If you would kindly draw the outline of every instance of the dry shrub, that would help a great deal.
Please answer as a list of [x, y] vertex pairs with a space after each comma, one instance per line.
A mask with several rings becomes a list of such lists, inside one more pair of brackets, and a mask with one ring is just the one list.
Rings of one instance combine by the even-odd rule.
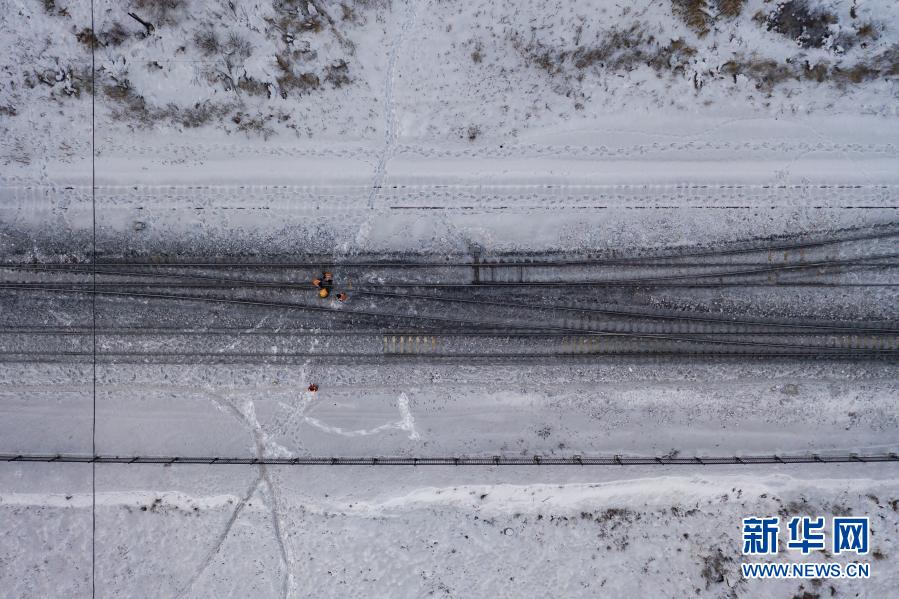
[[95, 48], [100, 45], [97, 37], [91, 28], [86, 27], [75, 34], [78, 42], [89, 48]]
[[856, 34], [858, 38], [876, 40], [878, 37], [878, 33], [873, 23], [868, 22], [860, 26], [856, 29]]
[[108, 30], [101, 32], [98, 36], [100, 43], [108, 47], [115, 47], [121, 45], [129, 36], [127, 30], [117, 21], [115, 21]]
[[888, 50], [869, 62], [860, 62], [850, 65], [837, 64], [832, 66], [826, 62], [819, 62], [813, 65], [807, 61], [800, 66], [781, 64], [773, 60], [767, 59], [737, 57], [723, 65], [722, 71], [733, 76], [736, 82], [736, 76], [742, 74], [754, 81], [757, 88], [763, 91], [770, 91], [778, 84], [791, 79], [811, 81], [818, 83], [832, 82], [841, 88], [853, 84], [859, 84], [882, 77], [894, 77], [899, 75], [899, 50], [894, 50], [892, 54]]
[[820, 62], [812, 66], [807, 60], [803, 67], [802, 79], [811, 80], [819, 83], [823, 83], [828, 79], [830, 67], [829, 64]]
[[221, 48], [216, 32], [211, 29], [203, 29], [195, 33], [194, 42], [196, 46], [204, 56], [210, 56], [219, 52]]
[[360, 17], [356, 11], [354, 6], [351, 6], [345, 3], [340, 3], [341, 15], [341, 20], [353, 23], [357, 23], [361, 21]]
[[881, 74], [879, 70], [863, 63], [859, 63], [849, 68], [843, 68], [839, 66], [835, 66], [832, 71], [832, 77], [838, 84], [843, 85], [850, 83], [857, 84], [878, 78]]
[[170, 104], [158, 113], [159, 118], [163, 118], [167, 117], [173, 122], [187, 128], [198, 128], [224, 116], [230, 111], [230, 106], [218, 104], [208, 101], [204, 101], [189, 107], [180, 107], [174, 104]]
[[578, 46], [570, 51], [556, 51], [536, 41], [526, 44], [522, 43], [520, 36], [513, 36], [512, 43], [524, 56], [528, 61], [552, 75], [563, 73], [568, 65], [579, 71], [594, 68], [612, 71], [632, 70], [638, 66], [645, 65], [657, 71], [683, 72], [691, 57], [696, 54], [696, 50], [688, 45], [683, 39], [672, 40], [663, 46], [654, 36], [645, 34], [640, 25], [635, 24], [626, 29], [613, 29], [607, 32], [598, 45]]
[[732, 570], [733, 558], [725, 555], [720, 548], [716, 548], [711, 554], [702, 557], [703, 563], [703, 568], [701, 572], [701, 576], [705, 581], [706, 590], [713, 584], [719, 584], [725, 582], [725, 576]]
[[156, 26], [176, 24], [183, 15], [183, 10], [186, 4], [186, 0], [135, 0], [135, 6], [146, 14], [149, 20]]
[[726, 18], [733, 18], [740, 15], [747, 1], [748, 0], [717, 0], [716, 4], [717, 6], [718, 16]]
[[270, 99], [271, 95], [270, 88], [268, 83], [243, 74], [238, 80], [237, 85], [238, 89], [253, 96], [265, 96]]
[[309, 72], [298, 74], [294, 72], [290, 58], [286, 53], [276, 55], [276, 63], [282, 74], [276, 80], [280, 89], [280, 94], [283, 98], [287, 98], [290, 92], [295, 90], [301, 93], [307, 92], [319, 88], [321, 83], [319, 78], [315, 73]]
[[76, 65], [58, 66], [54, 68], [36, 69], [24, 72], [24, 83], [30, 90], [40, 85], [48, 86], [51, 96], [67, 96], [80, 97], [83, 92], [93, 94], [93, 81], [90, 63], [80, 64], [76, 63]]
[[691, 29], [700, 37], [702, 37], [709, 33], [713, 20], [709, 13], [708, 3], [704, 0], [671, 0], [673, 12]]
[[150, 105], [143, 96], [136, 91], [126, 78], [103, 87], [104, 96], [113, 102], [112, 113], [113, 118], [135, 124], [141, 127], [149, 127], [162, 123], [169, 123], [179, 125], [185, 128], [197, 128], [210, 123], [225, 116], [231, 109], [231, 105], [214, 103], [210, 101], [199, 102], [192, 106], [184, 107], [171, 103], [161, 108]]
[[349, 68], [347, 62], [341, 59], [326, 67], [325, 80], [327, 82], [338, 88], [351, 82], [349, 75]]
[[249, 137], [256, 135], [261, 136], [267, 140], [270, 136], [274, 134], [274, 130], [267, 125], [275, 116], [271, 114], [264, 115], [258, 112], [255, 116], [240, 112], [237, 112], [231, 119], [233, 123], [237, 126], [237, 131], [244, 133]]
[[60, 8], [56, 6], [55, 0], [42, 0], [43, 7], [45, 11], [48, 15], [55, 16], [70, 16], [68, 12], [67, 8]]
[[115, 47], [121, 45], [128, 38], [128, 33], [120, 23], [116, 22], [107, 30], [96, 34], [91, 28], [87, 27], [76, 33], [76, 39], [88, 48], [107, 47]]
[[753, 56], [749, 58], [738, 57], [724, 64], [722, 70], [733, 77], [735, 82], [737, 76], [742, 74], [755, 82], [757, 89], [764, 91], [770, 91], [778, 84], [790, 79], [798, 78], [797, 74], [790, 68], [771, 59], [764, 59]]
[[882, 75], [892, 78], [899, 77], [899, 44], [895, 44], [873, 59], [874, 64], [878, 69]]
[[318, 9], [314, 14], [309, 11], [309, 2], [296, 2], [292, 0], [278, 0], [273, 3], [273, 7], [277, 16], [273, 18], [269, 17], [266, 18], [270, 25], [280, 32], [288, 39], [294, 39], [300, 34], [306, 32], [321, 32], [324, 27], [323, 19]]
[[533, 64], [546, 71], [551, 75], [562, 66], [554, 63], [553, 56], [559, 53], [552, 50], [537, 40], [532, 39], [528, 42], [519, 32], [512, 32], [508, 38], [512, 46], [524, 59], [529, 64]]
[[229, 32], [228, 36], [222, 49], [223, 53], [229, 57], [241, 60], [245, 59], [251, 56], [252, 52], [252, 44], [235, 32]]
[[112, 116], [117, 120], [136, 122], [144, 126], [149, 126], [154, 122], [145, 98], [135, 91], [127, 78], [112, 84], [104, 85], [102, 89], [106, 98], [112, 100], [115, 104], [112, 110]]
[[78, 67], [68, 67], [66, 72], [67, 74], [68, 84], [65, 93], [76, 97], [80, 97], [81, 93], [94, 94], [94, 79], [89, 65], [86, 64]]
[[768, 31], [775, 31], [793, 40], [803, 48], [813, 47], [818, 48], [822, 47], [831, 36], [830, 26], [838, 21], [836, 16], [825, 11], [811, 10], [805, 0], [791, 0], [779, 5], [767, 18], [766, 23]]

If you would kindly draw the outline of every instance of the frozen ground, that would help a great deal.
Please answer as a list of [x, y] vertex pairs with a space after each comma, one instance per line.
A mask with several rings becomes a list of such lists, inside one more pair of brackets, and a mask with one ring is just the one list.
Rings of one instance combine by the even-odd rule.
[[[886, 0], [580, 2], [199, 0], [94, 0], [43, 0], [8, 0], [0, 16], [0, 260], [89, 261], [94, 240], [100, 259], [208, 258], [287, 259], [300, 255], [493, 256], [527, 252], [615, 255], [796, 234], [818, 235], [897, 222], [899, 165], [897, 102], [899, 4]], [[895, 565], [899, 501], [896, 464], [678, 468], [320, 468], [4, 464], [0, 466], [0, 597], [197, 597], [516, 597], [533, 596], [888, 597], [899, 585]], [[361, 363], [99, 364], [94, 427], [93, 367], [89, 362], [0, 362], [0, 453], [63, 452], [104, 454], [353, 455], [712, 454], [899, 450], [896, 362], [704, 361], [617, 358], [555, 364]], [[740, 518], [775, 514], [868, 515], [873, 521], [872, 579], [769, 583], [739, 579]], [[811, 292], [782, 295], [736, 290], [644, 294], [644, 305], [701, 305], [706, 309], [785, 316], [812, 312], [895, 321], [895, 292], [836, 289], [819, 302]], [[4, 291], [2, 324], [84, 325], [93, 317], [89, 302], [30, 301]], [[177, 320], [178, 313], [146, 304], [143, 317]], [[249, 325], [272, 326], [281, 316], [258, 316]], [[96, 497], [96, 557], [92, 560], [92, 509]], [[322, 385], [314, 399], [305, 389], [311, 381]], [[233, 316], [211, 309], [212, 320]]]

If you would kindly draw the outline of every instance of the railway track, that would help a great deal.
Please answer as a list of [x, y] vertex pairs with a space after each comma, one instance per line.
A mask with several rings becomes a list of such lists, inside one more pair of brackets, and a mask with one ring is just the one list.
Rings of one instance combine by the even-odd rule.
[[[612, 323], [612, 318], [711, 324], [729, 327], [730, 332], [751, 334], [760, 328], [766, 330], [817, 330], [828, 333], [869, 333], [878, 334], [899, 332], [899, 327], [891, 323], [858, 322], [854, 323], [833, 323], [793, 321], [789, 322], [731, 317], [720, 317], [699, 313], [667, 312], [626, 309], [618, 307], [597, 307], [593, 305], [581, 306], [484, 298], [456, 297], [441, 295], [428, 295], [365, 290], [353, 290], [354, 295], [359, 296], [435, 304], [457, 304], [467, 306], [512, 308], [540, 312], [560, 313], [587, 319], [595, 317], [604, 317], [606, 323]], [[233, 302], [251, 305], [258, 303], [290, 309], [327, 312], [346, 317], [361, 314], [370, 316], [385, 315], [357, 311], [328, 309], [320, 303], [294, 302], [256, 302], [249, 298], [243, 300], [210, 296], [200, 296], [136, 292], [98, 291], [86, 286], [75, 287], [65, 286], [40, 286], [25, 284], [19, 284], [8, 287], [0, 285], [0, 290], [5, 289], [39, 292], [44, 291], [61, 293], [106, 295], [114, 297], [128, 297], [207, 302]], [[588, 328], [582, 324], [577, 328]], [[118, 288], [129, 287], [119, 284]]]
[[[899, 223], [885, 223], [877, 225], [833, 230], [825, 236], [808, 234], [785, 235], [732, 241], [718, 248], [708, 247], [686, 247], [646, 250], [635, 250], [633, 256], [602, 255], [590, 253], [574, 258], [556, 258], [546, 254], [530, 254], [524, 257], [498, 256], [492, 259], [485, 256], [476, 260], [460, 255], [432, 261], [411, 259], [407, 256], [395, 256], [402, 259], [336, 259], [331, 256], [313, 257], [305, 261], [278, 261], [254, 262], [248, 259], [192, 261], [168, 256], [156, 256], [143, 260], [100, 259], [95, 263], [81, 263], [86, 269], [123, 266], [177, 268], [235, 268], [257, 270], [286, 269], [315, 269], [323, 267], [359, 268], [372, 269], [385, 268], [412, 269], [450, 267], [467, 269], [476, 268], [506, 268], [542, 266], [560, 267], [569, 266], [657, 263], [663, 260], [699, 259], [751, 254], [764, 254], [766, 263], [775, 259], [775, 252], [797, 252], [797, 258], [810, 258], [812, 250], [885, 241], [885, 248], [895, 248], [895, 240], [899, 235]], [[8, 261], [1, 266], [23, 266], [29, 263]], [[58, 262], [45, 264], [49, 267], [74, 265]]]
[[[156, 347], [164, 348], [167, 355], [184, 357], [199, 353], [196, 348], [208, 348], [205, 355], [259, 357], [265, 356], [344, 355], [369, 356], [394, 355], [474, 356], [583, 355], [673, 355], [753, 355], [825, 357], [865, 356], [870, 357], [895, 357], [899, 349], [899, 338], [894, 329], [873, 329], [868, 327], [854, 331], [849, 327], [784, 331], [768, 324], [748, 332], [745, 324], [690, 322], [688, 330], [666, 327], [666, 323], [647, 323], [638, 319], [615, 326], [598, 326], [588, 321], [577, 326], [553, 326], [541, 324], [513, 327], [506, 323], [492, 321], [354, 310], [335, 312], [339, 317], [393, 322], [393, 329], [383, 329], [372, 334], [343, 335], [344, 329], [332, 330], [323, 335], [316, 329], [305, 329], [303, 334], [266, 334], [260, 331], [249, 334], [240, 330], [212, 335], [199, 329], [187, 335], [179, 330], [155, 331], [96, 332], [99, 356], [113, 355], [125, 358], [143, 353], [162, 354]], [[34, 327], [0, 329], [0, 351], [22, 355], [32, 352], [39, 354], [68, 353], [75, 354], [94, 339], [94, 331], [50, 331], [40, 328], [40, 334], [34, 335]], [[231, 305], [332, 313], [327, 308], [289, 303], [202, 297], [198, 298], [152, 294], [151, 299], [158, 299]], [[420, 328], [397, 332], [396, 327], [417, 323]], [[309, 352], [310, 337], [318, 351]], [[130, 293], [114, 297], [132, 298]]]
[[[733, 264], [721, 263], [674, 264], [670, 263], [630, 265], [578, 264], [580, 272], [573, 276], [557, 263], [502, 264], [470, 263], [461, 268], [438, 264], [429, 265], [432, 272], [409, 277], [389, 279], [381, 271], [404, 268], [396, 265], [365, 269], [351, 264], [336, 266], [344, 283], [359, 288], [395, 288], [414, 287], [445, 288], [563, 286], [605, 287], [624, 286], [647, 287], [797, 286], [897, 286], [896, 281], [871, 278], [871, 273], [899, 269], [899, 253], [889, 251], [849, 258], [812, 260], [802, 259], [792, 263], [743, 262], [736, 271]], [[46, 264], [5, 264], [0, 269], [32, 276], [30, 280], [4, 281], [6, 285], [33, 283], [49, 287], [65, 284], [108, 286], [126, 284], [130, 285], [203, 288], [267, 287], [277, 289], [310, 289], [305, 283], [315, 275], [314, 267], [306, 267], [298, 272], [282, 274], [280, 280], [227, 277], [196, 272], [172, 272], [171, 268], [154, 273], [161, 265], [129, 265], [125, 271], [122, 267]], [[177, 265], [180, 270], [201, 269], [218, 271], [236, 267]], [[862, 273], [869, 275], [868, 281], [847, 280], [846, 275]], [[104, 277], [101, 281], [78, 280], [78, 275]], [[56, 281], [45, 281], [47, 275], [55, 275]], [[269, 265], [268, 269], [283, 269], [288, 267]], [[423, 268], [421, 263], [411, 263], [417, 269]]]
[[[409, 314], [347, 308], [317, 301], [279, 301], [249, 297], [228, 297], [200, 295], [171, 294], [135, 291], [95, 290], [88, 287], [48, 286], [17, 284], [8, 288], [14, 291], [42, 292], [87, 296], [94, 295], [145, 300], [164, 300], [174, 302], [218, 303], [276, 308], [326, 314], [343, 318], [366, 317], [446, 321], [456, 325], [470, 324], [484, 327], [490, 323], [420, 315], [420, 306], [431, 304], [455, 304], [464, 306], [510, 308], [539, 312], [558, 313], [580, 317], [580, 323], [573, 328], [579, 331], [590, 328], [590, 320], [601, 316], [606, 324], [617, 324], [611, 319], [664, 321], [695, 324], [701, 323], [727, 327], [731, 333], [752, 333], [754, 329], [763, 331], [790, 330], [816, 330], [826, 333], [859, 333], [886, 334], [899, 332], [899, 325], [892, 322], [819, 322], [797, 320], [785, 321], [670, 311], [648, 311], [639, 309], [588, 305], [552, 304], [475, 296], [458, 297], [442, 295], [429, 295], [360, 290], [353, 290], [354, 296], [391, 299], [390, 306], [402, 305], [399, 301], [414, 302], [418, 313]], [[501, 326], [510, 326], [510, 322], [503, 322]]]
[[[440, 324], [441, 328], [363, 330], [355, 330], [349, 335], [333, 330], [322, 333], [315, 329], [269, 332], [256, 330], [247, 335], [246, 330], [190, 331], [131, 328], [126, 330], [58, 329], [27, 327], [0, 329], [0, 354], [10, 359], [32, 356], [91, 356], [96, 338], [98, 358], [126, 360], [145, 358], [264, 358], [345, 357], [368, 358], [408, 356], [443, 358], [511, 358], [592, 356], [607, 355], [764, 356], [819, 358], [895, 358], [899, 353], [899, 336], [894, 332], [860, 334], [836, 333], [832, 331], [795, 331], [759, 330], [750, 334], [716, 329], [705, 323], [698, 332], [639, 332], [639, 323], [634, 323], [629, 331], [594, 330], [583, 328], [536, 326], [502, 330], [491, 322], [416, 316], [419, 323]], [[455, 331], [449, 325], [465, 327]], [[403, 315], [397, 320], [411, 320]]]
[[899, 455], [891, 452], [872, 453], [778, 454], [733, 456], [679, 456], [675, 455], [641, 456], [618, 455], [608, 456], [586, 456], [580, 455], [558, 456], [549, 455], [515, 456], [502, 455], [486, 456], [387, 456], [341, 457], [300, 456], [288, 457], [247, 457], [179, 456], [77, 454], [0, 453], [0, 462], [33, 463], [66, 463], [221, 466], [232, 465], [312, 466], [676, 466], [829, 464], [840, 463], [866, 464], [870, 463], [899, 462]]
[[[0, 282], [0, 301], [30, 310], [33, 305], [78, 306], [86, 299], [96, 300], [96, 329], [31, 326], [27, 318], [6, 318], [0, 326], [0, 355], [9, 360], [31, 356], [82, 356], [96, 336], [98, 359], [253, 358], [356, 357], [513, 358], [624, 355], [743, 356], [894, 359], [899, 351], [899, 323], [890, 321], [845, 321], [816, 318], [763, 318], [680, 310], [660, 310], [609, 301], [617, 288], [692, 287], [775, 287], [880, 288], [885, 295], [899, 283], [894, 274], [899, 262], [894, 246], [899, 229], [894, 225], [875, 230], [850, 232], [840, 237], [625, 258], [521, 259], [495, 264], [479, 259], [466, 262], [342, 262], [335, 270], [335, 285], [352, 293], [346, 305], [320, 301], [308, 281], [328, 262], [295, 262], [288, 264], [185, 262], [166, 264], [127, 262], [97, 264], [3, 264], [7, 279]], [[739, 267], [721, 257], [766, 252], [769, 261], [742, 260]], [[809, 257], [809, 251], [839, 248], [840, 258]], [[800, 252], [795, 261], [770, 261], [774, 251]], [[257, 330], [261, 319], [275, 318], [282, 325], [270, 332]]]
[[[413, 335], [467, 336], [471, 337], [488, 336], [538, 336], [543, 337], [570, 336], [570, 333], [558, 332], [549, 332], [507, 329], [474, 328], [453, 330], [395, 329], [344, 329], [221, 327], [215, 328], [135, 327], [99, 328], [95, 330], [89, 327], [58, 327], [49, 326], [0, 327], [0, 335], [89, 336], [95, 335], [99, 337], [109, 336], [126, 337], [159, 336], [222, 336], [245, 337], [261, 336], [282, 337], [330, 337], [388, 335], [408, 336]], [[780, 331], [760, 332], [755, 331], [738, 334], [753, 336], [796, 336], [796, 332]], [[723, 331], [705, 331], [704, 335], [734, 335], [735, 333]], [[804, 335], [818, 337], [835, 335], [832, 333], [813, 331]]]

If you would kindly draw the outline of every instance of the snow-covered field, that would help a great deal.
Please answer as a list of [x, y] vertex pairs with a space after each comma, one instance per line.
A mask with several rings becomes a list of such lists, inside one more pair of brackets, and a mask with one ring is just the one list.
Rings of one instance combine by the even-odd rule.
[[[371, 0], [93, 0], [51, 0], [5, 0], [0, 11], [0, 261], [89, 261], [94, 241], [100, 259], [334, 256], [498, 256], [532, 252], [614, 255], [800, 234], [820, 235], [896, 223], [899, 218], [899, 4], [889, 0], [639, 0], [635, 2]], [[896, 464], [670, 467], [360, 467], [152, 466], [0, 463], [0, 597], [300, 597], [684, 597], [890, 597], [898, 587], [899, 468]], [[631, 359], [622, 357], [572, 363], [449, 363], [98, 364], [96, 383], [91, 362], [0, 362], [0, 453], [277, 456], [570, 455], [574, 454], [711, 455], [898, 451], [899, 435], [896, 361], [848, 362]], [[753, 581], [740, 578], [740, 521], [744, 516], [867, 515], [873, 524], [870, 580]], [[731, 288], [696, 296], [703, 309], [766, 314], [834, 313], [894, 322], [898, 308], [894, 290], [831, 291], [826, 302]], [[90, 303], [37, 301], [28, 310], [2, 291], [3, 327], [30, 322], [70, 327], [91, 322]], [[645, 305], [688, 303], [695, 297], [686, 291], [646, 294]], [[847, 562], [846, 556], [783, 553], [778, 559]]]
[[[785, 466], [762, 473], [717, 469], [690, 472], [676, 469], [595, 471], [587, 469], [458, 469], [274, 468], [138, 467], [102, 466], [97, 468], [97, 597], [301, 596], [305, 597], [550, 596], [579, 597], [643, 595], [721, 597], [891, 596], [895, 587], [895, 557], [899, 520], [894, 465], [826, 466], [810, 471]], [[0, 510], [5, 523], [0, 554], [4, 594], [10, 597], [90, 595], [91, 467], [44, 465], [3, 465]], [[740, 519], [754, 513], [791, 515], [832, 513], [870, 516], [877, 551], [868, 580], [749, 581], [739, 579]], [[821, 558], [796, 554], [786, 561], [813, 561]], [[828, 556], [829, 562], [848, 563], [846, 556]]]

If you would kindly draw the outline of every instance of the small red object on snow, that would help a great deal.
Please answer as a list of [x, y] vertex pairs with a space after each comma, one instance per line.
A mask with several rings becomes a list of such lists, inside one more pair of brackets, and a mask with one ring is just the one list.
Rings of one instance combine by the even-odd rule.
[[314, 393], [318, 391], [318, 385], [313, 383], [314, 384], [310, 384], [308, 388], [309, 392], [310, 392]]

